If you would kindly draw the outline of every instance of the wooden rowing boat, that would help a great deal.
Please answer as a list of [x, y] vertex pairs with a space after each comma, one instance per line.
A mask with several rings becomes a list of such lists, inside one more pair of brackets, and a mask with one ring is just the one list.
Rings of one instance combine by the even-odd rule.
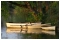
[[6, 23], [7, 27], [12, 28], [23, 28], [21, 29], [26, 28], [40, 28], [44, 30], [55, 30], [55, 26], [47, 25], [49, 26], [42, 26], [47, 24], [35, 23]]
[[7, 27], [15, 27], [24, 28], [28, 27], [26, 28], [41, 28], [41, 23], [6, 23]]

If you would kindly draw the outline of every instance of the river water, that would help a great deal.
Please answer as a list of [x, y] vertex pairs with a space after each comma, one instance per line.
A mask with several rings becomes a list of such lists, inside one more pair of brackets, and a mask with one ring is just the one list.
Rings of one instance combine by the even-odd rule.
[[[6, 33], [7, 27], [3, 26], [2, 28], [1, 26], [1, 39], [59, 39], [59, 34], [54, 31], [47, 31], [39, 29], [28, 29], [27, 32], [22, 32], [24, 31], [20, 32], [9, 32], [11, 33], [7, 32]], [[9, 30], [9, 29], [8, 28], [8, 30]]]

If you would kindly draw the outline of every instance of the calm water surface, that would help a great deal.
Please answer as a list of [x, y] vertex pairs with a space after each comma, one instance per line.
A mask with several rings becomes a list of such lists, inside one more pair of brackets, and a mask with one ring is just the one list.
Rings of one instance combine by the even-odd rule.
[[12, 33], [7, 33], [6, 30], [7, 28], [5, 26], [1, 28], [1, 39], [58, 39], [59, 38], [59, 34], [54, 31], [46, 31], [38, 29], [28, 29], [25, 33], [24, 31], [16, 33], [10, 32]]

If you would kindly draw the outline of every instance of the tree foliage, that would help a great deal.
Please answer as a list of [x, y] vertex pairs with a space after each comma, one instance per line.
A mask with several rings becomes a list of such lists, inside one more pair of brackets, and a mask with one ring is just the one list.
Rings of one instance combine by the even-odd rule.
[[59, 22], [59, 2], [57, 1], [8, 1], [8, 3], [12, 4], [13, 6], [14, 4], [14, 10], [13, 8], [14, 12], [13, 15], [12, 14], [10, 15], [9, 12], [9, 5], [8, 7], [7, 1], [2, 1], [1, 4], [1, 12], [2, 16], [6, 19], [10, 16], [12, 15], [13, 16], [15, 16], [13, 18], [14, 22], [37, 22], [48, 23], [52, 23], [52, 25], [54, 25], [58, 26]]
[[3, 1], [1, 3], [1, 16], [4, 17], [4, 18], [6, 21], [9, 16], [9, 13], [8, 12], [9, 8], [7, 4], [7, 2]]

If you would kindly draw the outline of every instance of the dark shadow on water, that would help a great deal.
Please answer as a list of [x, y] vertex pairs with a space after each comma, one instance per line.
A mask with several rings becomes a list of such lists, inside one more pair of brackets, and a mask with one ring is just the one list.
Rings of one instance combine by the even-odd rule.
[[28, 34], [21, 34], [23, 35], [22, 39], [59, 39], [59, 35], [55, 34], [57, 35], [52, 35], [41, 33], [43, 34], [30, 34], [26, 33]]

